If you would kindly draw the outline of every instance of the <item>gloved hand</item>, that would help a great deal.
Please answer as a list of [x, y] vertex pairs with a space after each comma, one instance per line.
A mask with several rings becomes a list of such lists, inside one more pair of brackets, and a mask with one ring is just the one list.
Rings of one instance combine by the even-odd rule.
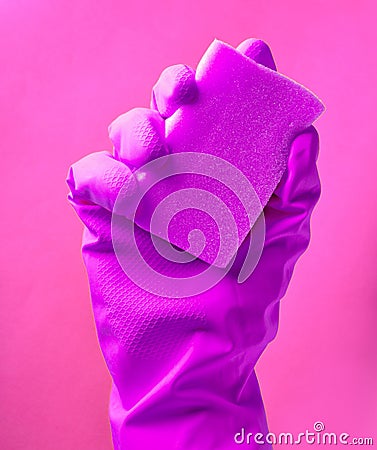
[[[317, 172], [318, 138], [315, 128], [311, 127], [297, 137], [292, 144], [286, 172], [264, 210], [266, 232], [263, 253], [252, 275], [242, 285], [237, 282], [237, 265], [243, 256], [244, 243], [240, 249], [234, 267], [220, 283], [200, 295], [187, 298], [163, 298], [145, 291], [133, 283], [122, 270], [114, 253], [111, 236], [112, 210], [120, 189], [134, 168], [166, 152], [159, 128], [163, 119], [171, 115], [184, 102], [195, 102], [195, 84], [192, 70], [184, 66], [174, 66], [165, 71], [161, 81], [155, 86], [152, 97], [152, 107], [155, 111], [138, 109], [129, 125], [149, 123], [142, 133], [126, 133], [122, 116], [110, 128], [110, 135], [114, 143], [115, 155], [105, 152], [91, 154], [72, 166], [67, 179], [70, 190], [69, 199], [85, 227], [82, 250], [89, 278], [94, 313], [100, 345], [113, 380], [109, 411], [114, 445], [117, 450], [155, 449], [216, 450], [238, 448], [233, 436], [243, 428], [248, 433], [268, 432], [262, 400], [254, 368], [258, 358], [277, 332], [280, 299], [284, 296], [296, 261], [308, 246], [310, 235], [309, 223], [311, 214], [320, 194], [320, 184]], [[249, 40], [239, 47], [246, 55], [271, 68], [275, 67], [270, 51], [262, 41]], [[152, 245], [147, 232], [135, 226], [137, 240], [147, 253]], [[177, 276], [190, 275], [193, 265], [206, 264], [197, 260], [179, 267]], [[161, 258], [155, 263], [158, 270], [169, 272], [171, 266]], [[249, 448], [271, 448], [270, 444], [260, 445], [251, 436]]]

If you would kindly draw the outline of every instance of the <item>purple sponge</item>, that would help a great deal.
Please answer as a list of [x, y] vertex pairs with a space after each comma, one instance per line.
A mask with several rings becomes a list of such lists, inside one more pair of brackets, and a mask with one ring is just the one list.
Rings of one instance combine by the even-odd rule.
[[218, 156], [230, 162], [242, 171], [252, 184], [258, 195], [262, 205], [265, 206], [282, 176], [286, 166], [290, 144], [295, 136], [313, 123], [323, 111], [323, 105], [312, 93], [302, 86], [276, 72], [256, 63], [225, 43], [215, 40], [210, 46], [197, 67], [196, 80], [199, 92], [198, 100], [194, 103], [182, 106], [172, 117], [166, 120], [166, 134], [168, 145], [173, 153], [184, 152], [203, 152]]
[[[193, 188], [197, 191], [188, 191], [185, 197], [177, 197], [174, 211], [179, 211], [179, 203], [184, 198], [185, 210], [175, 216], [168, 228], [168, 241], [207, 262], [223, 268], [229, 263], [240, 245], [247, 235], [274, 191], [286, 168], [290, 146], [295, 136], [313, 123], [323, 111], [323, 105], [310, 91], [288, 78], [257, 63], [223, 42], [215, 40], [210, 46], [199, 63], [195, 77], [198, 89], [196, 101], [182, 106], [165, 121], [165, 133], [167, 144], [172, 154], [189, 152], [210, 154], [230, 163], [242, 172], [255, 190], [259, 201], [246, 204], [241, 197], [249, 195], [241, 181], [237, 188], [224, 186], [224, 179], [235, 176], [228, 171], [226, 164], [218, 166], [216, 162], [195, 178], [193, 174], [184, 174], [175, 177], [174, 183], [164, 180], [159, 188], [155, 187], [147, 196], [147, 203], [153, 204], [179, 189]], [[220, 217], [214, 217], [211, 196], [204, 195], [204, 191], [221, 198], [232, 215], [239, 231], [236, 246], [230, 234], [230, 226], [219, 227], [223, 214], [219, 209]], [[187, 238], [191, 229], [200, 229], [206, 239], [205, 247], [190, 244]], [[146, 229], [150, 229], [148, 224], [153, 214], [146, 207], [135, 222]], [[156, 228], [151, 232], [166, 239], [166, 233]], [[205, 161], [198, 158], [198, 164], [206, 165]], [[192, 196], [192, 209], [187, 196]], [[178, 160], [176, 173], [180, 173]], [[224, 242], [230, 245], [219, 245]]]

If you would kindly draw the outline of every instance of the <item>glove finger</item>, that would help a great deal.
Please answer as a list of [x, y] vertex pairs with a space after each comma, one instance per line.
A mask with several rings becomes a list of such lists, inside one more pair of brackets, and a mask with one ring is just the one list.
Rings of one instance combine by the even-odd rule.
[[[310, 219], [312, 211], [320, 196], [320, 181], [316, 165], [319, 145], [318, 134], [312, 125], [305, 131], [296, 137], [291, 146], [287, 168], [279, 184], [264, 209], [265, 227], [265, 242], [262, 255], [252, 275], [245, 283], [249, 292], [255, 292], [255, 302], [260, 295], [260, 302], [271, 301], [279, 294], [279, 299], [284, 295], [293, 272], [294, 266], [299, 257], [307, 249], [310, 238]], [[242, 266], [250, 244], [247, 238], [240, 247], [234, 267], [234, 271], [239, 271]], [[275, 292], [278, 286], [279, 292]], [[274, 283], [269, 282], [274, 279]]]
[[253, 60], [257, 63], [276, 71], [276, 65], [273, 58], [271, 51], [269, 47], [263, 40], [251, 38], [242, 42], [236, 49]]
[[187, 65], [179, 64], [168, 67], [164, 70], [152, 91], [151, 108], [157, 110], [163, 118], [167, 118], [174, 114], [177, 109], [184, 104], [193, 103], [197, 97], [197, 87], [195, 79], [195, 71]]
[[110, 153], [104, 151], [91, 154], [83, 158], [71, 166], [68, 173], [67, 181], [70, 191], [68, 198], [73, 205], [99, 206], [111, 212], [121, 189], [127, 181], [132, 180], [132, 172], [126, 165], [121, 162], [116, 160]]
[[70, 189], [68, 199], [72, 205], [80, 219], [86, 227], [84, 241], [86, 246], [96, 245], [97, 249], [112, 251], [111, 226], [112, 211], [120, 190], [125, 183], [132, 177], [130, 169], [122, 163], [114, 159], [112, 155], [108, 152], [99, 152], [86, 156], [71, 166], [68, 173], [67, 182]]
[[319, 140], [316, 129], [312, 126], [297, 136], [292, 143], [286, 171], [276, 189], [265, 208], [266, 230], [266, 240], [273, 240], [277, 238], [285, 239], [288, 235], [295, 238], [290, 240], [292, 246], [292, 252], [296, 252], [298, 256], [306, 249], [310, 238], [310, 226], [309, 222], [312, 211], [320, 196], [320, 181], [317, 169], [316, 162], [318, 156]]
[[286, 170], [274, 193], [274, 197], [279, 199], [280, 207], [286, 211], [299, 204], [308, 207], [317, 202], [320, 192], [320, 183], [316, 163], [318, 157], [319, 145], [319, 139], [318, 134], [313, 125], [296, 137], [291, 146]]
[[116, 159], [126, 164], [130, 167], [140, 167], [148, 161], [167, 154], [168, 150], [166, 145], [164, 136], [165, 134], [164, 121], [157, 111], [145, 108], [135, 108], [120, 116], [111, 123], [109, 127], [109, 137], [113, 144], [113, 152]]

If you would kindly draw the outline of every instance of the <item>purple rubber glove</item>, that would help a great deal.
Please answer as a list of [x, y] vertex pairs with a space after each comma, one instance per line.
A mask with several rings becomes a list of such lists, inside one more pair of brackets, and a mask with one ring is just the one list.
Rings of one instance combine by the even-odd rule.
[[[320, 194], [320, 184], [317, 172], [318, 137], [313, 126], [295, 138], [292, 145], [286, 172], [264, 210], [266, 231], [263, 253], [252, 275], [242, 284], [237, 283], [237, 270], [242, 261], [245, 244], [241, 246], [234, 266], [222, 281], [208, 291], [194, 297], [182, 298], [163, 298], [145, 291], [133, 283], [124, 273], [114, 252], [111, 236], [112, 211], [121, 187], [130, 176], [130, 171], [152, 158], [167, 153], [160, 127], [163, 119], [171, 115], [182, 103], [195, 101], [195, 87], [193, 71], [185, 66], [174, 66], [164, 71], [163, 79], [154, 87], [151, 110], [139, 109], [133, 112], [132, 127], [137, 120], [147, 131], [143, 133], [124, 133], [126, 116], [117, 120], [110, 128], [110, 135], [114, 143], [115, 155], [106, 152], [94, 153], [75, 163], [69, 171], [68, 182], [71, 191], [69, 199], [84, 224], [83, 255], [88, 273], [94, 312], [100, 345], [113, 380], [109, 411], [115, 450], [153, 449], [218, 450], [237, 448], [235, 436], [243, 428], [249, 433], [268, 433], [264, 409], [254, 367], [260, 355], [277, 333], [280, 299], [285, 295], [296, 261], [308, 246], [310, 235], [309, 223], [311, 214]], [[259, 63], [275, 69], [270, 51], [262, 41], [249, 40], [240, 46], [241, 51]], [[152, 246], [148, 233], [135, 226], [137, 240], [147, 254]], [[193, 267], [206, 264], [197, 260], [181, 266], [179, 276], [190, 276]], [[160, 258], [156, 264], [161, 272], [169, 272], [171, 265]], [[271, 448], [270, 443], [256, 444], [252, 436], [248, 448]]]

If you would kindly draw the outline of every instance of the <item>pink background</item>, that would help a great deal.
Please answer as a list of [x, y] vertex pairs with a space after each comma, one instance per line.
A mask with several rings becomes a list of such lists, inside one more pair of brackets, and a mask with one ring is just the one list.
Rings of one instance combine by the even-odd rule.
[[327, 111], [317, 124], [321, 135], [320, 171], [323, 184], [323, 195], [314, 215], [311, 247], [299, 263], [289, 290], [283, 302], [279, 336], [262, 358], [258, 368], [271, 430], [298, 432], [311, 429], [315, 420], [323, 420], [328, 431], [343, 431], [355, 436], [376, 436], [377, 411], [376, 310], [376, 205], [377, 185], [375, 177], [377, 159], [376, 140], [376, 12], [373, 1], [172, 1], [157, 1], [17, 0], [0, 2], [1, 181], [2, 185], [0, 285], [1, 306], [0, 427], [0, 447], [5, 450], [111, 450], [107, 408], [110, 380], [96, 340], [85, 273], [79, 252], [82, 227], [66, 200], [65, 175], [70, 164], [89, 152], [108, 148], [107, 127], [111, 120], [131, 107], [148, 105], [150, 89], [164, 67], [181, 61], [194, 66], [214, 36], [235, 45], [250, 36], [263, 38], [271, 45], [280, 71], [310, 87], [327, 104]]

